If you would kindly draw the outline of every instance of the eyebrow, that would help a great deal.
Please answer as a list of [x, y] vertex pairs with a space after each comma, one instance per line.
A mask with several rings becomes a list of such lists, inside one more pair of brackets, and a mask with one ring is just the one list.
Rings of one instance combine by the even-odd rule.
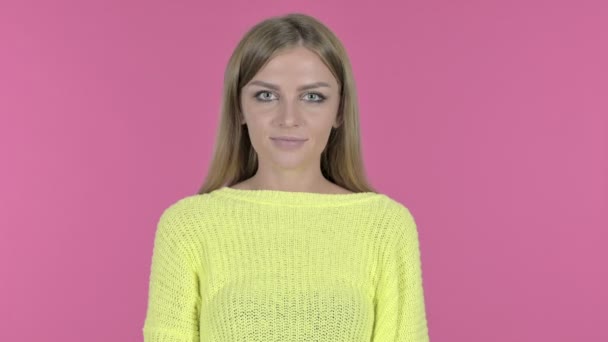
[[[329, 83], [323, 82], [316, 82], [310, 84], [304, 85], [297, 88], [298, 91], [304, 90], [321, 87], [330, 87]], [[280, 87], [271, 83], [266, 82], [258, 80], [253, 80], [255, 81], [251, 81], [249, 85], [258, 85], [266, 87], [275, 90], [280, 90]]]

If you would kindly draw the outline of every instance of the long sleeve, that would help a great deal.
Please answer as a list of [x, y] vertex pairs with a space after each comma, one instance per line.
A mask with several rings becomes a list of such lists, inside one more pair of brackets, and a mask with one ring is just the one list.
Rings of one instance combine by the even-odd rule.
[[155, 236], [149, 281], [148, 307], [143, 328], [144, 342], [199, 342], [199, 324], [198, 319], [200, 310], [201, 300], [198, 288], [199, 276], [193, 265], [192, 253], [188, 248], [188, 241], [179, 217], [174, 207], [166, 210], [159, 219]]
[[387, 245], [386, 249], [382, 256], [382, 260], [376, 292], [375, 308], [376, 316], [372, 338], [372, 342], [429, 342], [422, 276], [421, 262], [417, 227], [413, 217], [406, 207], [402, 207], [402, 211], [395, 219], [397, 233]]

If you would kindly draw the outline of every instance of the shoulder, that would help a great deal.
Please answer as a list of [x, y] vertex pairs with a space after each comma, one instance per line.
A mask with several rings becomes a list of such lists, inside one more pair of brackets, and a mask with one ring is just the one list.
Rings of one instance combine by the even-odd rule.
[[400, 201], [393, 198], [387, 195], [382, 193], [378, 193], [380, 198], [379, 205], [383, 207], [385, 214], [392, 218], [401, 219], [405, 219], [412, 218], [412, 214], [408, 206]]
[[196, 211], [202, 207], [205, 203], [209, 201], [210, 195], [208, 194], [196, 194], [194, 195], [190, 195], [176, 199], [171, 202], [167, 205], [163, 211], [163, 215], [177, 215], [186, 213]]
[[382, 193], [382, 197], [380, 204], [382, 207], [383, 222], [385, 222], [385, 228], [391, 240], [397, 238], [401, 238], [407, 235], [417, 234], [416, 222], [413, 214], [407, 205]]
[[157, 224], [157, 234], [164, 234], [179, 238], [183, 238], [187, 236], [191, 237], [200, 232], [205, 225], [209, 210], [209, 194], [199, 194], [195, 195], [191, 195], [174, 200], [166, 206], [158, 217]]
[[162, 211], [159, 220], [173, 220], [178, 218], [182, 216], [190, 214], [197, 209], [198, 205], [201, 201], [202, 195], [192, 195], [184, 197], [173, 200], [166, 205]]

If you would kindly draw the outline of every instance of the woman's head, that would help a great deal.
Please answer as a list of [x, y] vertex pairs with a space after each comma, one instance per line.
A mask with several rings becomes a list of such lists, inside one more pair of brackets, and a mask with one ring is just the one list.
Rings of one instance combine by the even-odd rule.
[[[328, 180], [355, 192], [374, 190], [366, 182], [360, 147], [358, 108], [354, 80], [349, 60], [344, 48], [336, 36], [322, 23], [310, 16], [303, 14], [293, 13], [278, 17], [269, 18], [252, 27], [239, 42], [229, 61], [225, 73], [222, 112], [213, 157], [206, 180], [198, 193], [206, 193], [227, 184], [231, 185], [252, 177], [260, 169], [303, 170], [314, 166]], [[296, 148], [283, 148], [271, 138], [278, 136], [292, 136], [308, 139]], [[314, 84], [314, 88], [301, 89], [302, 86]]]
[[[246, 125], [249, 138], [257, 155], [258, 167], [268, 174], [293, 170], [292, 177], [297, 177], [303, 172], [310, 174], [316, 173], [320, 175], [320, 156], [326, 147], [330, 131], [338, 127], [337, 116], [340, 94], [339, 84], [330, 71], [315, 53], [303, 46], [283, 48], [259, 70], [251, 81], [241, 88], [240, 97], [240, 122]], [[294, 137], [303, 140], [295, 146], [284, 146], [293, 143], [281, 143], [278, 137]]]

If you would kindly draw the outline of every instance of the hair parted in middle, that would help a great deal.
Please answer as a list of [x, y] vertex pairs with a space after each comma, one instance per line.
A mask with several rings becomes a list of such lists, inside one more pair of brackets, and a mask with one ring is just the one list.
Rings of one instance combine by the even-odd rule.
[[321, 172], [326, 179], [353, 192], [376, 192], [367, 181], [362, 156], [359, 119], [359, 110], [355, 84], [351, 65], [344, 46], [333, 32], [317, 19], [309, 15], [300, 13], [290, 13], [282, 16], [271, 17], [255, 25], [243, 36], [230, 57], [224, 75], [224, 83], [221, 114], [211, 163], [204, 183], [198, 192], [200, 194], [208, 193], [225, 185], [229, 186], [249, 178], [255, 174], [258, 166], [257, 154], [250, 141], [249, 135], [244, 123], [240, 99], [242, 89], [275, 55], [287, 49], [302, 46], [317, 54], [336, 79], [340, 89], [340, 101], [337, 114], [338, 128], [332, 127], [327, 145], [321, 155]]

